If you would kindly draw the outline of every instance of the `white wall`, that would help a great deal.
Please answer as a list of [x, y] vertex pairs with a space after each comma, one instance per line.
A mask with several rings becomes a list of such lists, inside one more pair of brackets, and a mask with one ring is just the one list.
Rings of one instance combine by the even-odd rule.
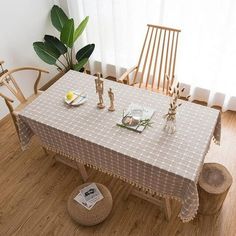
[[[41, 0], [37, 1], [33, 0], [22, 0], [18, 1], [8, 0], [0, 0], [0, 60], [5, 60], [5, 68], [11, 68], [25, 66], [33, 66], [43, 68], [51, 72], [49, 75], [44, 75], [41, 84], [43, 84], [55, 75], [56, 71], [54, 67], [46, 64], [37, 56], [33, 49], [32, 44], [35, 41], [41, 41], [46, 33], [49, 34], [55, 34], [56, 33], [51, 24], [50, 17], [50, 10], [54, 3], [54, 0]], [[16, 77], [19, 84], [25, 94], [29, 95], [33, 93], [33, 86], [34, 82], [31, 77], [37, 75], [24, 72], [20, 74], [20, 78]], [[0, 98], [0, 119], [8, 114], [8, 110], [3, 99]], [[14, 98], [6, 89], [7, 88], [0, 87], [0, 92]], [[17, 105], [16, 101], [13, 105]]]

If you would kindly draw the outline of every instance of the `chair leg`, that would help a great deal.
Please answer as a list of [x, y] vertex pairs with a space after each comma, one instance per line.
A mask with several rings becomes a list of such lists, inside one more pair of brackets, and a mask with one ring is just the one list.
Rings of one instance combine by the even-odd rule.
[[171, 211], [170, 200], [168, 198], [164, 198], [163, 196], [163, 208], [165, 217], [167, 221], [169, 221], [171, 217]]

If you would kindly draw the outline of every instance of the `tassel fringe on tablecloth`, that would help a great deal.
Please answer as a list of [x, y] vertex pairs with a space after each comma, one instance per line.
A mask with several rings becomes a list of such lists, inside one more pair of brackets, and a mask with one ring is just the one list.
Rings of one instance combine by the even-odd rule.
[[[43, 147], [50, 151], [68, 158], [69, 159], [80, 163], [90, 168], [92, 168], [108, 175], [119, 179], [133, 186], [143, 190], [144, 192], [148, 192], [149, 194], [158, 196], [163, 198], [172, 199], [176, 200], [182, 204], [183, 204], [183, 200], [180, 198], [176, 196], [171, 195], [167, 193], [159, 193], [147, 187], [143, 186], [136, 182], [126, 178], [126, 177], [121, 176], [111, 172], [111, 171], [103, 169], [103, 168], [95, 166], [95, 165], [88, 163], [82, 160], [77, 157], [72, 157], [69, 155], [63, 152], [47, 146], [43, 145]], [[195, 217], [197, 213], [197, 209], [196, 212], [189, 218], [183, 218], [180, 212], [178, 216], [184, 223], [186, 223], [190, 221], [195, 218]]]

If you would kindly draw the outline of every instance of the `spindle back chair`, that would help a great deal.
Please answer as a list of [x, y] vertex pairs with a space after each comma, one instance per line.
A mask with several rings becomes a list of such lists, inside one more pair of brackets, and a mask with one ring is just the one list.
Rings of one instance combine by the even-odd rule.
[[[141, 87], [155, 91], [162, 92], [168, 95], [169, 86], [173, 85], [175, 74], [175, 70], [177, 51], [179, 34], [182, 30], [160, 26], [153, 25], [147, 24], [147, 31], [146, 35], [138, 63], [138, 65], [130, 69], [121, 76], [118, 80], [118, 82], [126, 83], [130, 85]], [[133, 77], [132, 82], [130, 75], [133, 71]]]

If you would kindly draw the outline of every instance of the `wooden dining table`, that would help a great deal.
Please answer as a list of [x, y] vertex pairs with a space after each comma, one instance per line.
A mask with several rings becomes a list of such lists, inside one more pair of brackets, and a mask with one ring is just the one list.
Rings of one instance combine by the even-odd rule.
[[[36, 134], [44, 147], [57, 153], [61, 153], [69, 159], [74, 160], [112, 175], [157, 195], [178, 200], [182, 205], [179, 215], [183, 222], [187, 222], [194, 218], [198, 210], [199, 200], [197, 186], [199, 175], [212, 140], [219, 144], [221, 127], [220, 114], [218, 110], [192, 103], [184, 100], [177, 113], [176, 122], [177, 131], [173, 134], [168, 134], [163, 131], [165, 121], [162, 116], [168, 112], [170, 98], [157, 93], [107, 80], [104, 81], [104, 97], [105, 109], [97, 109], [98, 97], [95, 90], [94, 76], [81, 73], [71, 70], [23, 110], [18, 116], [19, 133], [22, 149], [29, 148], [31, 137]], [[139, 133], [117, 126], [117, 122], [121, 119], [123, 112], [132, 102], [156, 110], [152, 118], [152, 126]], [[65, 94], [71, 90], [77, 90], [87, 94], [88, 100], [83, 105], [76, 107], [66, 104], [64, 100]], [[115, 98], [115, 112], [108, 111], [109, 99], [107, 92], [110, 87], [113, 91]]]

